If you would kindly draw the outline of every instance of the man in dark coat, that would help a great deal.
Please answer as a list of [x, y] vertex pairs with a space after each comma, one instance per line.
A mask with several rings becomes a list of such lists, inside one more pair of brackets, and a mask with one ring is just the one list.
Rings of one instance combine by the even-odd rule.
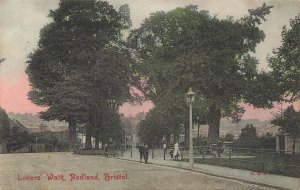
[[148, 145], [145, 145], [144, 150], [144, 154], [145, 164], [149, 163], [148, 162], [148, 160], [149, 152]]
[[142, 158], [144, 157], [144, 151], [145, 149], [143, 145], [140, 145], [139, 148], [140, 158], [140, 162], [142, 162]]
[[105, 157], [108, 157], [108, 145], [106, 143], [104, 146]]

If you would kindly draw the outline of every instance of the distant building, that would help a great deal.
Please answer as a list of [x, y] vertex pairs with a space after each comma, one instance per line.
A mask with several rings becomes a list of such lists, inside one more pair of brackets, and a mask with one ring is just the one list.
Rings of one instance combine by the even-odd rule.
[[51, 133], [54, 134], [55, 134], [56, 137], [63, 140], [68, 140], [69, 130], [68, 131], [68, 126], [52, 126], [50, 127], [49, 128]]
[[59, 139], [63, 140], [67, 140], [68, 138], [68, 125], [50, 126], [49, 126], [46, 124], [42, 124], [38, 125], [26, 125], [25, 127], [28, 131], [29, 133], [34, 134], [45, 134], [50, 133], [48, 134], [53, 134]]
[[[12, 132], [21, 131], [28, 132], [27, 128], [22, 125], [21, 123], [16, 120], [9, 119], [9, 124], [10, 134], [14, 133]], [[3, 154], [7, 153], [7, 144], [6, 140], [2, 140], [4, 141], [0, 142], [0, 153]]]
[[[29, 131], [22, 123], [15, 119], [10, 119], [10, 135], [11, 137], [17, 135], [21, 133], [29, 133]], [[24, 152], [28, 152], [28, 144], [23, 144], [19, 145], [12, 147], [9, 148], [10, 153]]]
[[29, 132], [29, 129], [24, 126], [23, 124], [18, 121], [14, 119], [12, 121], [10, 118], [10, 133], [17, 131]]
[[46, 122], [38, 125], [28, 124], [23, 124], [17, 120], [13, 119], [14, 120], [10, 120], [10, 134], [12, 134], [18, 132], [26, 132], [35, 136], [36, 140], [36, 143], [32, 143], [21, 145], [17, 147], [13, 147], [10, 151], [15, 153], [28, 152], [43, 152], [47, 150], [52, 151], [53, 148], [54, 150], [53, 144], [49, 144], [47, 149], [47, 145], [43, 143], [38, 143], [38, 138], [40, 138], [40, 135], [49, 135], [57, 137], [58, 140], [67, 141], [68, 139], [68, 125], [56, 126], [55, 125], [51, 126]]
[[4, 139], [0, 144], [0, 154], [6, 154], [7, 153], [6, 142]]
[[1, 140], [0, 145], [0, 154], [6, 154], [7, 153], [7, 149], [6, 140]]

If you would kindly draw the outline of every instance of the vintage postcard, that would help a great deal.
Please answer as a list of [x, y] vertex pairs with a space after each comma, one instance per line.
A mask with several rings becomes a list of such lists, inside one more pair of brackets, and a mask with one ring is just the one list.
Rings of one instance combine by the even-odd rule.
[[215, 190], [219, 189], [248, 190], [279, 189], [300, 190], [300, 16], [300, 0], [81, 0], [0, 0], [0, 190], [181, 190]]

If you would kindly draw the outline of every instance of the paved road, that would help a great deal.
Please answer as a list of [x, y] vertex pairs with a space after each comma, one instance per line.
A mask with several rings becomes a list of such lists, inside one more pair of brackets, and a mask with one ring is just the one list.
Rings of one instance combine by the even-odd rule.
[[[231, 189], [235, 190], [270, 189], [233, 180], [229, 180], [189, 171], [166, 167], [120, 160], [112, 158], [108, 158], [97, 156], [74, 155], [70, 153], [29, 153], [27, 154], [10, 154], [0, 155], [0, 189], [3, 190], [33, 189], [40, 190], [54, 189], [58, 190], [62, 189], [87, 190], [91, 189], [108, 190], [116, 190], [120, 189], [137, 190], [143, 189], [148, 190], [156, 189], [160, 190], [181, 190], [179, 189], [190, 190]], [[51, 173], [55, 175], [52, 180], [48, 180], [48, 176], [52, 177]]]

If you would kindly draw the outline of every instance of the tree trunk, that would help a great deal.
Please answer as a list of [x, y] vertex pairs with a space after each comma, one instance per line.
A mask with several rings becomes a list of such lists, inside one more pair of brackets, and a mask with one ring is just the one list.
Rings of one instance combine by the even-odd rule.
[[169, 145], [170, 145], [170, 135], [169, 133], [166, 137], [166, 144]]
[[76, 122], [72, 119], [71, 118], [68, 122], [69, 124], [69, 128], [68, 126], [69, 132], [69, 148], [71, 151], [74, 150], [76, 141], [77, 140], [76, 131]]
[[292, 144], [292, 155], [295, 155], [295, 148], [296, 142], [296, 138], [293, 138], [292, 141], [293, 141]]
[[92, 149], [91, 139], [92, 135], [91, 126], [89, 122], [86, 128], [86, 139], [85, 148], [88, 149]]
[[217, 142], [219, 138], [219, 129], [220, 125], [221, 113], [219, 107], [218, 109], [214, 103], [213, 105], [209, 107], [209, 110], [207, 120], [209, 127], [208, 136], [208, 140], [207, 144], [209, 145], [213, 143], [217, 143]]
[[99, 135], [100, 134], [96, 133], [95, 138], [95, 149], [98, 150], [99, 150], [99, 144], [100, 140]]
[[174, 134], [174, 141], [175, 143], [179, 143], [179, 135], [176, 131]]

